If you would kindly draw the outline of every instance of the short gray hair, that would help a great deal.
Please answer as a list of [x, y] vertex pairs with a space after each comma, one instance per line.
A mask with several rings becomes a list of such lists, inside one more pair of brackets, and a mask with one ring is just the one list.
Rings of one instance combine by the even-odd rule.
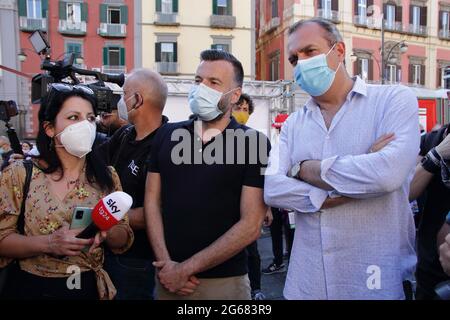
[[327, 20], [320, 18], [310, 18], [312, 19], [302, 20], [297, 22], [288, 29], [288, 35], [291, 35], [299, 29], [306, 24], [315, 23], [319, 25], [326, 33], [326, 39], [328, 40], [330, 48], [333, 45], [338, 42], [343, 42], [343, 39], [335, 24]]

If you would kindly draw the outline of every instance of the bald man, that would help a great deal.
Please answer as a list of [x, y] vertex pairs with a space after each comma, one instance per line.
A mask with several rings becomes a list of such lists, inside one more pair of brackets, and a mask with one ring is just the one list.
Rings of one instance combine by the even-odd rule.
[[113, 255], [110, 251], [105, 257], [105, 268], [108, 272], [117, 290], [116, 300], [142, 300], [153, 299], [154, 282], [153, 253], [146, 234], [143, 207], [147, 166], [147, 161], [151, 153], [152, 142], [157, 130], [169, 120], [162, 115], [167, 98], [168, 88], [161, 76], [154, 72], [144, 69], [134, 70], [127, 78], [123, 88], [124, 94], [118, 105], [119, 118], [131, 124], [121, 128], [112, 136], [111, 140], [101, 146], [98, 151], [105, 155], [107, 164], [115, 168], [121, 180], [123, 191], [133, 196], [133, 206], [129, 213], [130, 224], [135, 234], [135, 241], [130, 250], [121, 255]]
[[1, 164], [0, 171], [1, 171], [9, 165], [9, 160], [12, 154], [14, 153], [11, 147], [10, 142], [8, 138], [4, 136], [0, 136], [0, 155], [2, 159]]

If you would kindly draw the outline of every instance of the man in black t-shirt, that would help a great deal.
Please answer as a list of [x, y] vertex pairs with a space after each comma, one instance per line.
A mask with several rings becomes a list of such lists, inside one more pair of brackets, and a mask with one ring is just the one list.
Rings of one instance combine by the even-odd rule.
[[450, 145], [449, 124], [436, 131], [430, 132], [422, 137], [420, 155], [422, 163], [417, 166], [415, 175], [411, 184], [410, 199], [412, 201], [426, 192], [426, 198], [418, 230], [417, 239], [418, 263], [416, 272], [417, 284], [416, 299], [435, 299], [436, 295], [434, 291], [435, 287], [441, 282], [449, 280], [449, 277], [445, 274], [439, 261], [439, 255], [437, 245], [437, 235], [443, 224], [446, 216], [450, 209], [450, 186], [446, 186], [443, 180], [442, 175], [443, 170], [448, 170], [448, 164], [446, 160], [450, 160]]
[[147, 161], [152, 151], [153, 140], [160, 127], [169, 120], [161, 115], [166, 102], [168, 89], [161, 76], [151, 71], [141, 69], [133, 72], [127, 78], [123, 88], [124, 94], [118, 105], [119, 116], [125, 121], [129, 121], [131, 125], [124, 126], [117, 131], [108, 142], [102, 145], [97, 151], [104, 155], [107, 163], [115, 168], [121, 180], [123, 191], [131, 195], [133, 199], [132, 208], [129, 212], [130, 225], [133, 229], [135, 236], [135, 240], [132, 247], [125, 253], [121, 255], [113, 255], [110, 251], [105, 257], [105, 268], [117, 289], [117, 299], [121, 300], [136, 299], [153, 299], [154, 283], [154, 268], [152, 264], [155, 259], [146, 234], [143, 208], [145, 184], [147, 173]]
[[256, 240], [259, 236], [267, 208], [263, 201], [264, 168], [267, 163], [269, 147], [268, 138], [258, 132], [238, 123], [231, 115], [232, 107], [239, 99], [243, 82], [243, 69], [241, 63], [229, 53], [216, 50], [207, 50], [201, 53], [201, 61], [195, 77], [196, 83], [189, 95], [189, 105], [196, 118], [184, 122], [169, 124], [160, 129], [154, 141], [147, 180], [145, 203], [145, 213], [148, 233], [157, 259], [158, 280], [156, 290], [158, 299], [220, 300], [227, 299], [251, 299], [245, 247]]

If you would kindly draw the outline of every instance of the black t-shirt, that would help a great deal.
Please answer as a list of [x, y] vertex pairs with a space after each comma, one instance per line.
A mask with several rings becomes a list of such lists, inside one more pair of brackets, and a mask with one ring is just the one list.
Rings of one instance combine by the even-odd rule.
[[[168, 124], [159, 130], [154, 142], [149, 168], [150, 172], [159, 173], [161, 177], [161, 208], [166, 245], [173, 261], [182, 262], [210, 245], [224, 234], [240, 220], [240, 207], [241, 193], [243, 186], [263, 188], [264, 178], [262, 171], [266, 166], [270, 144], [267, 138], [262, 134], [238, 123], [232, 118], [226, 130], [204, 145], [199, 136], [194, 131], [194, 120], [178, 123]], [[232, 258], [213, 268], [197, 275], [201, 278], [219, 278], [243, 275], [247, 273], [247, 262], [245, 249]], [[246, 133], [250, 138], [244, 138], [243, 148], [239, 149], [234, 133]], [[208, 155], [222, 159], [222, 164], [218, 161], [214, 163]], [[178, 156], [184, 157], [185, 162], [180, 161]], [[257, 141], [264, 141], [258, 145]], [[227, 147], [229, 142], [232, 147]], [[261, 153], [259, 158], [256, 153]], [[224, 143], [219, 142], [223, 139]], [[181, 146], [185, 147], [182, 151]]]
[[[418, 231], [418, 263], [416, 275], [419, 287], [430, 297], [434, 296], [434, 289], [437, 284], [450, 279], [444, 272], [439, 260], [438, 250], [436, 242], [438, 233], [445, 221], [445, 218], [450, 209], [450, 189], [443, 184], [440, 175], [435, 175], [426, 190], [427, 196], [421, 221]], [[443, 136], [448, 125], [439, 130], [429, 133], [422, 138], [420, 155], [424, 156], [434, 147], [438, 145], [443, 140]]]
[[[108, 142], [99, 147], [98, 154], [106, 155], [105, 160], [108, 165], [112, 165], [117, 172], [120, 179], [123, 191], [132, 196], [133, 200], [132, 208], [144, 207], [145, 186], [147, 173], [147, 164], [152, 148], [153, 141], [158, 129], [150, 134], [142, 140], [136, 142], [136, 131], [134, 126], [124, 126], [115, 133]], [[145, 230], [134, 231], [135, 239], [132, 247], [122, 256], [145, 259], [153, 259], [154, 255], [148, 240], [147, 235]], [[168, 119], [163, 116], [163, 124], [167, 123]]]

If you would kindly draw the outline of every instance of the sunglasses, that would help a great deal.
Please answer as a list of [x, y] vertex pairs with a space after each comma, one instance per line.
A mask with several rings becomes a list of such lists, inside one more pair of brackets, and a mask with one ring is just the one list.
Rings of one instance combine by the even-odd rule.
[[49, 89], [50, 93], [53, 90], [60, 92], [66, 92], [64, 93], [75, 91], [80, 91], [88, 95], [90, 95], [94, 96], [94, 91], [88, 87], [81, 85], [73, 85], [62, 83], [53, 83], [49, 85]]

